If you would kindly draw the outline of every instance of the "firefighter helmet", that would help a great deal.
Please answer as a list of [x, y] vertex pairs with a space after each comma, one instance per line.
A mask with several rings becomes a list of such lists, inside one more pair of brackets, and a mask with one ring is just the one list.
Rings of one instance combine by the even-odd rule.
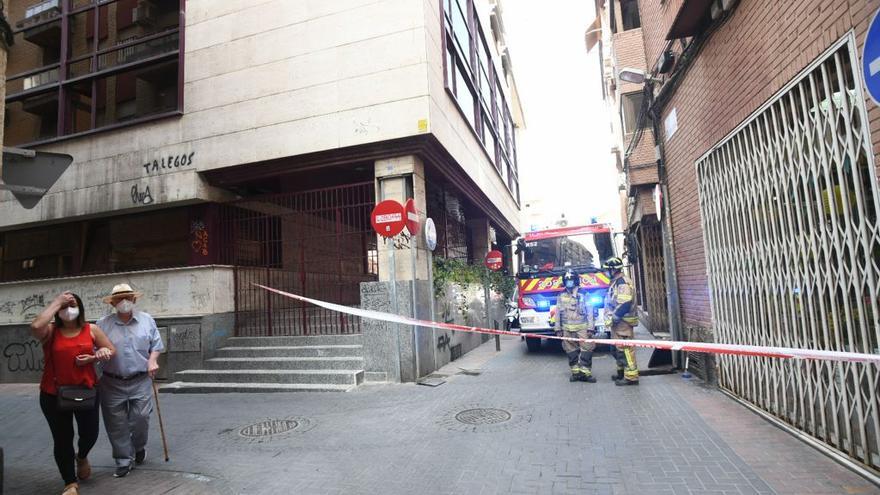
[[604, 269], [617, 270], [621, 270], [623, 267], [623, 261], [618, 257], [614, 257], [607, 259], [604, 265]]
[[572, 269], [568, 269], [563, 276], [562, 281], [563, 281], [563, 285], [569, 280], [571, 280], [577, 282], [578, 278], [578, 277], [574, 272]]

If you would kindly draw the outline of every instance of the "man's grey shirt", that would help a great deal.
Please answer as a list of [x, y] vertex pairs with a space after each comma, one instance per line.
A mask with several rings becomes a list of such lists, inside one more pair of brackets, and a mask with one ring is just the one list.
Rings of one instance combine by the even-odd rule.
[[134, 311], [128, 323], [123, 323], [116, 313], [111, 314], [101, 318], [96, 323], [107, 336], [116, 348], [116, 353], [110, 361], [103, 363], [103, 371], [119, 376], [126, 377], [142, 372], [146, 372], [148, 359], [151, 352], [160, 352], [165, 349], [155, 321], [149, 314], [138, 311]]

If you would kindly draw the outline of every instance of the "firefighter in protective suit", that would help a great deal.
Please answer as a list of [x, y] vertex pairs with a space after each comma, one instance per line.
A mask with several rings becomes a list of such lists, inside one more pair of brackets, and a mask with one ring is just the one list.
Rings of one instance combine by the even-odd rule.
[[[592, 307], [579, 291], [580, 282], [579, 276], [569, 269], [563, 276], [563, 281], [565, 289], [558, 297], [556, 307], [555, 330], [558, 336], [588, 339], [594, 336], [595, 324]], [[596, 380], [592, 375], [592, 355], [596, 344], [563, 340], [562, 343], [563, 349], [568, 357], [571, 373], [570, 382], [583, 381], [595, 384]]]
[[[611, 280], [604, 302], [605, 326], [611, 329], [611, 339], [634, 339], [634, 327], [638, 325], [638, 318], [634, 304], [634, 289], [632, 284], [622, 271], [623, 261], [619, 258], [615, 257], [607, 260], [604, 266]], [[631, 346], [618, 346], [613, 353], [617, 364], [617, 373], [613, 378], [618, 386], [632, 385], [638, 385], [639, 381], [638, 367], [635, 354], [635, 348]]]

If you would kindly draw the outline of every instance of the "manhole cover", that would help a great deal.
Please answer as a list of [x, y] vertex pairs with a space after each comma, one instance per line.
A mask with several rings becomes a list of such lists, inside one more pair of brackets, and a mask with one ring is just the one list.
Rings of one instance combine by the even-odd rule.
[[299, 426], [299, 422], [294, 419], [269, 419], [245, 426], [239, 430], [239, 435], [248, 438], [260, 438], [269, 437], [289, 432], [295, 429]]
[[462, 411], [455, 415], [455, 419], [463, 424], [472, 425], [492, 425], [502, 423], [511, 419], [511, 414], [505, 410], [490, 408], [476, 408]]
[[530, 412], [512, 404], [495, 404], [490, 405], [478, 403], [474, 404], [464, 404], [449, 410], [438, 419], [438, 425], [451, 431], [474, 433], [489, 433], [502, 431], [523, 426], [531, 422], [532, 416]]

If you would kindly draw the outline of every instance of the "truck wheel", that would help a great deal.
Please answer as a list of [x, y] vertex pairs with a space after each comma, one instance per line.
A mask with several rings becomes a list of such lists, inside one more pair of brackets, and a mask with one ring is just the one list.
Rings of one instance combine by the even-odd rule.
[[541, 338], [529, 338], [525, 338], [527, 348], [529, 352], [538, 352], [541, 348]]

